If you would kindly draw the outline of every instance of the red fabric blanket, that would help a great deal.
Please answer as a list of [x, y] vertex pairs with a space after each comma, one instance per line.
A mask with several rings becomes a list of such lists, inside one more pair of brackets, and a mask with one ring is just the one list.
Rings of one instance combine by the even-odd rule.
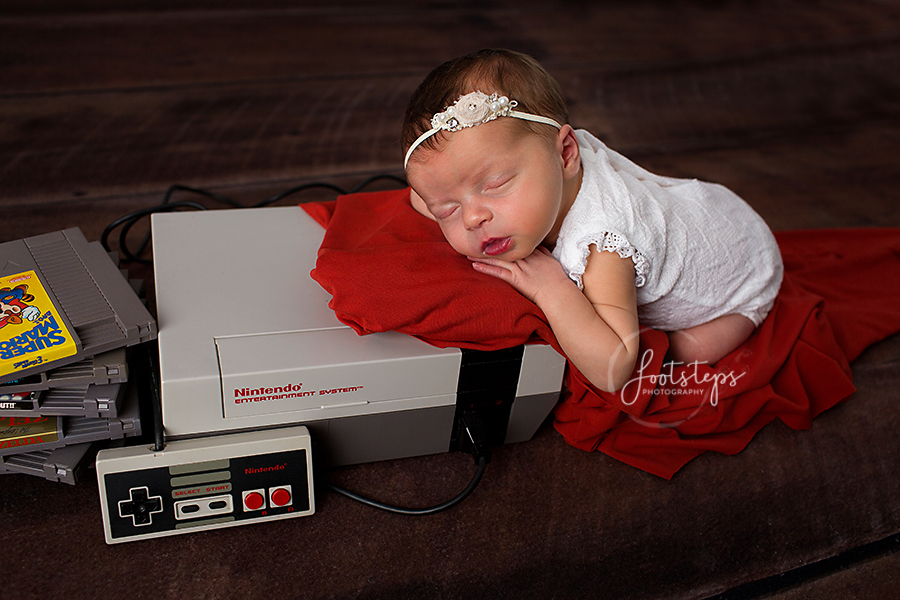
[[[555, 426], [569, 444], [588, 451], [599, 450], [626, 463], [668, 479], [701, 452], [714, 451], [729, 454], [739, 453], [762, 427], [777, 418], [796, 430], [808, 428], [815, 416], [854, 393], [849, 364], [869, 345], [900, 330], [900, 229], [840, 229], [775, 233], [785, 262], [785, 281], [770, 315], [745, 344], [714, 366], [673, 364], [665, 359], [669, 338], [662, 332], [644, 328], [641, 333], [641, 355], [631, 381], [617, 394], [604, 393], [594, 388], [571, 364], [566, 374], [566, 394], [555, 410]], [[408, 333], [434, 345], [492, 350], [540, 339], [560, 349], [541, 311], [506, 283], [477, 272], [446, 243], [437, 225], [417, 214], [409, 205], [409, 189], [343, 196], [332, 202], [301, 205], [327, 230], [312, 275], [332, 296], [331, 306], [338, 318], [361, 334], [392, 330]]]

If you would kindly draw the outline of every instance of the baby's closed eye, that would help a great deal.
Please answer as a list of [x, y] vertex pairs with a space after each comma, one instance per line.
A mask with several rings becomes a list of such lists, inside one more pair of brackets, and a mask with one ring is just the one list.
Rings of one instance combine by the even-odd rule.
[[502, 193], [508, 189], [513, 180], [513, 176], [504, 176], [487, 182], [483, 188], [483, 192], [487, 195], [495, 195], [499, 193]]
[[435, 208], [431, 210], [432, 214], [438, 219], [444, 219], [448, 218], [454, 214], [458, 208], [458, 204], [451, 204], [449, 205], [443, 205]]

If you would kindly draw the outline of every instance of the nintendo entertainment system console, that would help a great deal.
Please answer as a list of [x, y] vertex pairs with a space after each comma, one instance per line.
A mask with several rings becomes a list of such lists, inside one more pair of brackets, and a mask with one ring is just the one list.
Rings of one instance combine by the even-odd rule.
[[[475, 408], [483, 415], [492, 445], [529, 440], [558, 400], [566, 361], [548, 345], [533, 344], [496, 352], [441, 349], [404, 334], [390, 332], [361, 336], [338, 320], [328, 305], [330, 297], [310, 276], [325, 230], [299, 206], [154, 214], [152, 220], [162, 418], [168, 445], [162, 453], [135, 447], [97, 457], [108, 541], [113, 542], [313, 513], [311, 454], [314, 447], [318, 463], [335, 466], [446, 452], [456, 448], [458, 412]], [[295, 470], [257, 471], [288, 463]]]

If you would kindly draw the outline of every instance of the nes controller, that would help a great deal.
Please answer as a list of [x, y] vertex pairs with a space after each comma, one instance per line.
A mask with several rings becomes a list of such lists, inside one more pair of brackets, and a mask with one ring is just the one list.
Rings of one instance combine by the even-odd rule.
[[105, 537], [108, 544], [312, 515], [315, 510], [310, 436], [305, 426], [295, 426], [273, 430], [230, 434], [168, 443], [162, 452], [143, 446], [107, 449], [98, 453], [96, 465]]

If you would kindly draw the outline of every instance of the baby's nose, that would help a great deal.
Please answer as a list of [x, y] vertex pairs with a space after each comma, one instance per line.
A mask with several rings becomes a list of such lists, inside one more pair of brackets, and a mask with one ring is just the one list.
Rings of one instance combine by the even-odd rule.
[[486, 207], [480, 206], [475, 206], [466, 208], [464, 216], [464, 223], [467, 229], [471, 230], [479, 227], [486, 222], [490, 221], [492, 217], [492, 213]]

